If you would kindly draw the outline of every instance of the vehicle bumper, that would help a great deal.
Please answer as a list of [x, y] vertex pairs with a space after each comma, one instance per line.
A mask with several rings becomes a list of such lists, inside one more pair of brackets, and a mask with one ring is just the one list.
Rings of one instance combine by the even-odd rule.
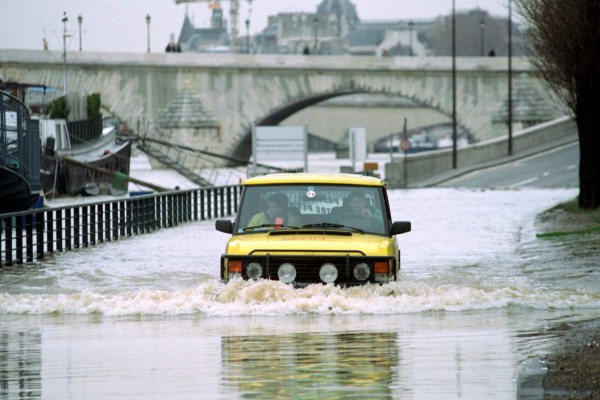
[[[398, 269], [395, 257], [367, 256], [335, 255], [305, 255], [297, 255], [291, 256], [276, 254], [255, 255], [245, 256], [222, 255], [221, 260], [221, 278], [225, 283], [235, 276], [246, 280], [250, 279], [246, 267], [251, 263], [259, 263], [262, 267], [262, 271], [258, 279], [280, 280], [278, 274], [279, 267], [285, 263], [292, 264], [296, 271], [296, 278], [291, 284], [296, 287], [302, 287], [309, 284], [326, 283], [321, 279], [319, 274], [321, 267], [325, 264], [333, 264], [337, 271], [337, 277], [333, 283], [345, 287], [363, 285], [369, 283], [385, 283], [396, 280]], [[363, 280], [356, 278], [354, 271], [355, 267], [361, 263], [367, 264], [369, 271], [368, 277]], [[227, 267], [230, 263], [236, 261], [242, 266], [234, 273]]]

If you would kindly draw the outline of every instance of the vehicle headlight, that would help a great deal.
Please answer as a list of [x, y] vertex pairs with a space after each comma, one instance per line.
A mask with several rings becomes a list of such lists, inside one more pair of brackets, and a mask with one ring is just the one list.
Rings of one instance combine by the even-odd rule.
[[356, 265], [355, 266], [353, 272], [356, 279], [360, 281], [364, 281], [369, 278], [370, 272], [369, 266], [365, 263], [360, 263]]
[[326, 283], [330, 283], [334, 282], [337, 278], [338, 277], [338, 273], [337, 269], [334, 264], [328, 263], [326, 263], [321, 266], [319, 273], [319, 276], [322, 281]]
[[246, 273], [249, 279], [257, 279], [261, 277], [262, 275], [262, 268], [261, 264], [255, 262], [249, 263], [246, 269]]
[[296, 270], [293, 264], [289, 263], [282, 263], [278, 269], [278, 276], [279, 280], [285, 283], [290, 283], [294, 281], [296, 277]]

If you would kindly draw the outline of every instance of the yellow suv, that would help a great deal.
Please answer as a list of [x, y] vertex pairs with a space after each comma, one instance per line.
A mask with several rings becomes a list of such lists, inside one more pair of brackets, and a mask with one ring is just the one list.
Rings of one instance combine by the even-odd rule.
[[407, 221], [392, 222], [385, 184], [377, 178], [350, 174], [283, 173], [262, 176], [249, 179], [244, 182], [239, 210], [235, 221], [216, 220], [216, 230], [232, 235], [221, 258], [220, 277], [225, 282], [235, 278], [279, 280], [300, 287], [315, 283], [332, 283], [342, 286], [353, 286], [368, 283], [384, 283], [396, 280], [400, 267], [400, 253], [395, 235], [411, 231], [411, 223]]

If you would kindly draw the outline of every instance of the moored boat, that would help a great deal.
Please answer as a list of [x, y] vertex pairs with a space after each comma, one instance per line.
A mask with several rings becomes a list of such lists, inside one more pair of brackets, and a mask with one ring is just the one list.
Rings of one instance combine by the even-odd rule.
[[[30, 208], [40, 196], [55, 197], [70, 195], [116, 194], [125, 192], [127, 186], [123, 176], [128, 176], [130, 169], [131, 142], [120, 138], [118, 132], [119, 121], [117, 117], [102, 118], [99, 94], [93, 94], [86, 97], [84, 102], [81, 94], [58, 97], [53, 89], [44, 85], [0, 81], [0, 87], [2, 95], [0, 151], [0, 197], [4, 210], [17, 211]], [[76, 112], [70, 112], [69, 103], [76, 104]], [[53, 113], [65, 118], [49, 118]], [[37, 113], [35, 118], [30, 117], [32, 111]], [[14, 205], [8, 206], [13, 201]]]
[[15, 97], [3, 91], [0, 91], [0, 213], [18, 212], [29, 209], [37, 203], [40, 196], [40, 178], [39, 164], [40, 144], [37, 124], [31, 119], [25, 104]]
[[[57, 197], [65, 195], [90, 195], [99, 194], [105, 186], [110, 193], [114, 193], [115, 172], [127, 176], [130, 171], [131, 141], [119, 141], [116, 129], [111, 130], [107, 133], [90, 140], [77, 144], [72, 144], [67, 125], [63, 120], [40, 120], [41, 135], [43, 146], [41, 165], [42, 187], [46, 196], [51, 197]], [[122, 187], [117, 189], [124, 191]]]

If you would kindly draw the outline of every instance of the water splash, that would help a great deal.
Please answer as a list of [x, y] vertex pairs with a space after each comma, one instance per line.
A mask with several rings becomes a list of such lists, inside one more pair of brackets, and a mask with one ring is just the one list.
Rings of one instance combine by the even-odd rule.
[[300, 290], [276, 281], [247, 281], [237, 280], [224, 284], [214, 280], [206, 281], [194, 287], [178, 290], [145, 290], [117, 293], [104, 293], [88, 290], [70, 294], [35, 295], [31, 294], [0, 294], [0, 312], [10, 314], [99, 314], [109, 316], [138, 315], [174, 315], [197, 314], [212, 316], [332, 314], [364, 314], [368, 315], [417, 313], [431, 311], [461, 311], [504, 308], [514, 306], [523, 308], [552, 309], [600, 308], [600, 292], [580, 289], [558, 291], [533, 286], [527, 283], [509, 279], [498, 279], [482, 285], [479, 281], [472, 285], [447, 284], [413, 281], [396, 282], [384, 285], [368, 285], [346, 289], [330, 285], [311, 285]]

